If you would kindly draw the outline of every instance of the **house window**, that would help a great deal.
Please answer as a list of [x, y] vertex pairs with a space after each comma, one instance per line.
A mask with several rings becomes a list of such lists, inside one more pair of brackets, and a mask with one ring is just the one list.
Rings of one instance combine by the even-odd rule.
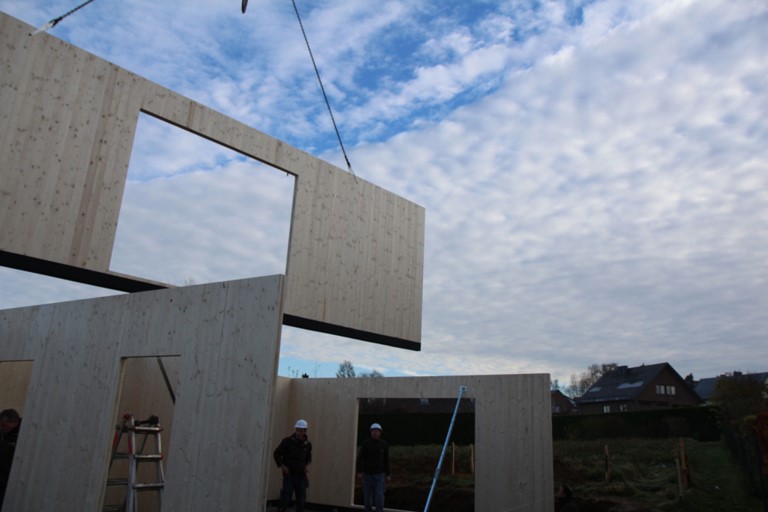
[[658, 395], [664, 395], [665, 393], [665, 386], [663, 385], [656, 385], [655, 387], [657, 396]]
[[609, 405], [604, 405], [603, 408], [603, 413], [610, 413], [611, 411], [611, 406]]
[[628, 408], [627, 404], [620, 404], [620, 410], [621, 412], [625, 412], [629, 409]]
[[666, 394], [672, 396], [676, 395], [676, 391], [675, 386], [666, 386]]

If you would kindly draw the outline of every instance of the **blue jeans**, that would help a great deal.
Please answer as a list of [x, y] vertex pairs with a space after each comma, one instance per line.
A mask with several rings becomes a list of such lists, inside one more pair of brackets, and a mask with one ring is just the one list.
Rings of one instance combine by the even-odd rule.
[[283, 483], [281, 491], [279, 510], [283, 511], [287, 509], [290, 504], [292, 495], [295, 493], [296, 498], [295, 509], [296, 512], [304, 512], [304, 509], [306, 500], [307, 480], [305, 475], [297, 476], [283, 475]]
[[385, 473], [374, 474], [364, 473], [363, 478], [364, 499], [365, 511], [368, 512], [373, 512], [372, 506], [375, 502], [376, 512], [384, 512], [385, 479], [386, 477]]

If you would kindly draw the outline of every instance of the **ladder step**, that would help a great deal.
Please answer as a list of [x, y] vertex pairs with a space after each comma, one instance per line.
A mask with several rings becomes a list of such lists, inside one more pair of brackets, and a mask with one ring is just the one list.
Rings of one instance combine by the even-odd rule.
[[134, 456], [138, 463], [139, 462], [148, 461], [162, 461], [163, 457], [161, 454], [138, 454]]
[[133, 488], [139, 491], [162, 490], [164, 487], [164, 483], [147, 483], [135, 484]]
[[[162, 454], [136, 454], [135, 457], [137, 461], [161, 461], [163, 458]], [[129, 459], [130, 455], [126, 453], [115, 453], [112, 457], [113, 460], [119, 459], [122, 460]]]
[[[159, 482], [136, 483], [136, 472], [139, 462], [150, 462], [161, 463], [164, 459], [160, 449], [160, 441], [163, 430], [155, 416], [151, 416], [148, 422], [140, 421], [137, 425], [131, 413], [126, 413], [123, 417], [123, 424], [117, 427], [117, 432], [113, 441], [113, 449], [111, 461], [120, 459], [129, 461], [128, 478], [107, 478], [107, 487], [114, 486], [126, 486], [126, 501], [130, 498], [136, 499], [136, 493], [147, 491], [160, 491], [160, 497], [164, 488], [164, 479], [162, 466], [157, 467]], [[155, 436], [156, 453], [128, 453], [137, 448], [137, 436], [145, 435], [140, 445], [139, 451], [144, 451], [148, 436]], [[125, 512], [125, 504], [121, 505], [104, 505], [101, 512]], [[116, 451], [124, 434], [127, 434], [128, 446], [128, 451]], [[110, 470], [112, 465], [110, 461]]]
[[163, 431], [163, 427], [150, 427], [140, 426], [136, 426], [132, 429], [137, 433], [141, 433], [149, 435], [150, 434], [155, 434], [159, 433]]

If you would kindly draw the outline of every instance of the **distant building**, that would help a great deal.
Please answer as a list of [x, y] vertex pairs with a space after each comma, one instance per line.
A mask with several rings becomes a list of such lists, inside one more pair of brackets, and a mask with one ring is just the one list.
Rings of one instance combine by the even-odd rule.
[[768, 372], [742, 374], [744, 373], [736, 371], [731, 375], [723, 375], [716, 377], [708, 378], [704, 378], [698, 381], [695, 385], [695, 391], [705, 403], [710, 403], [713, 394], [716, 387], [717, 382], [722, 379], [741, 378], [739, 377], [751, 378], [763, 383], [764, 385], [768, 385]]
[[571, 398], [564, 394], [559, 390], [551, 390], [551, 404], [552, 414], [555, 415], [571, 414], [578, 413], [578, 407], [575, 401]]
[[657, 364], [634, 367], [621, 366], [599, 378], [581, 397], [574, 399], [580, 412], [588, 414], [603, 413], [696, 406], [701, 403], [701, 399], [686, 381], [667, 362]]

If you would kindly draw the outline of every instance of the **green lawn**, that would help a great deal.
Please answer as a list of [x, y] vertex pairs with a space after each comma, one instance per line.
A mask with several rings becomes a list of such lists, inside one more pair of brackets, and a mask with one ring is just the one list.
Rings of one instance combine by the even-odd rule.
[[[616, 502], [621, 504], [622, 510], [664, 512], [678, 511], [689, 512], [759, 512], [764, 509], [761, 500], [751, 494], [747, 480], [723, 442], [700, 442], [690, 439], [684, 439], [685, 450], [691, 477], [691, 485], [680, 497], [675, 456], [681, 452], [679, 439], [611, 439], [602, 441], [554, 441], [554, 475], [556, 484], [566, 483], [572, 487], [582, 510], [588, 511], [601, 509], [600, 503]], [[606, 444], [608, 448], [609, 472], [606, 482]]]

